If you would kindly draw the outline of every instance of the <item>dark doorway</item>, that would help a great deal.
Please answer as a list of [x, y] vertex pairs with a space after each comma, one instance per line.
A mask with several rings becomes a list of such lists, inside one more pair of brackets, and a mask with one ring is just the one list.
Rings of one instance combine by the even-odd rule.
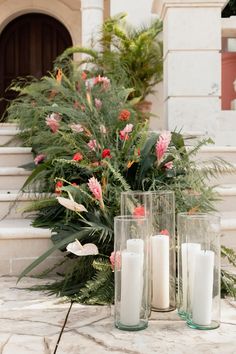
[[57, 20], [49, 16], [36, 13], [32, 13], [18, 17], [8, 24], [0, 35], [0, 96], [6, 99], [0, 102], [0, 121], [7, 106], [7, 100], [12, 100], [16, 95], [10, 91], [5, 92], [12, 80], [18, 77], [23, 77], [30, 75], [39, 78], [46, 74], [52, 68], [54, 59], [67, 48], [72, 46], [72, 42], [71, 37], [67, 29]]

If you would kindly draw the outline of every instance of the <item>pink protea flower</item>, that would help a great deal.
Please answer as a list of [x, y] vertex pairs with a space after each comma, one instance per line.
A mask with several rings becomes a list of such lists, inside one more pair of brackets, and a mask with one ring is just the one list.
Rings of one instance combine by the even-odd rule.
[[95, 106], [98, 110], [101, 109], [102, 105], [102, 101], [99, 99], [95, 98], [94, 103], [95, 101]]
[[115, 265], [119, 271], [120, 268], [121, 270], [121, 254], [118, 250], [117, 252], [113, 251], [110, 256], [109, 258], [113, 272], [115, 268]]
[[164, 167], [167, 169], [172, 169], [173, 167], [173, 162], [171, 161], [166, 163], [165, 163]]
[[87, 143], [87, 144], [90, 149], [90, 150], [95, 151], [98, 146], [99, 149], [100, 146], [95, 139], [91, 140]]
[[104, 208], [103, 198], [102, 194], [102, 190], [101, 185], [95, 177], [91, 177], [88, 182], [88, 186], [93, 195], [94, 195], [95, 199], [99, 200], [101, 208]]
[[44, 154], [40, 154], [36, 156], [34, 160], [35, 165], [37, 165], [45, 159], [46, 155]]
[[60, 125], [59, 123], [61, 119], [60, 115], [57, 113], [52, 113], [52, 114], [47, 116], [45, 120], [46, 122], [46, 126], [47, 124], [50, 128], [52, 133], [56, 133], [58, 130]]
[[156, 155], [159, 163], [161, 161], [163, 157], [167, 150], [171, 140], [171, 132], [165, 131], [160, 135], [158, 140], [156, 144]]
[[128, 134], [132, 132], [133, 128], [133, 124], [127, 124], [124, 129], [120, 131], [120, 139], [123, 140], [128, 140], [129, 136]]
[[70, 127], [72, 131], [77, 132], [79, 133], [84, 131], [84, 129], [81, 124], [71, 124]]

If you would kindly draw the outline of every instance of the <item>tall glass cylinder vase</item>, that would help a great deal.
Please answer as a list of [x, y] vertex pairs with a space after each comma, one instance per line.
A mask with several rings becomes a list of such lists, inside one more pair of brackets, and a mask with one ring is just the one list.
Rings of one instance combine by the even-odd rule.
[[180, 213], [178, 216], [178, 305], [178, 312], [181, 317], [186, 319], [189, 327], [206, 330], [218, 328], [220, 323], [220, 217], [205, 213], [197, 213], [193, 214], [185, 213]]
[[149, 230], [148, 219], [144, 217], [126, 216], [117, 216], [114, 220], [115, 246], [114, 248], [115, 254], [115, 326], [121, 330], [134, 331], [142, 330], [148, 326], [148, 319], [150, 306], [149, 299], [149, 271], [148, 248]]
[[152, 193], [152, 233], [150, 245], [151, 251], [151, 300], [152, 310], [164, 312], [174, 310], [176, 307], [175, 292], [176, 294], [176, 254], [175, 231], [175, 202], [174, 193], [171, 191], [157, 191]]
[[152, 229], [152, 197], [151, 192], [135, 191], [130, 191], [126, 192], [122, 192], [121, 195], [121, 215], [129, 215], [148, 218], [149, 230], [150, 230], [149, 234], [151, 233]]

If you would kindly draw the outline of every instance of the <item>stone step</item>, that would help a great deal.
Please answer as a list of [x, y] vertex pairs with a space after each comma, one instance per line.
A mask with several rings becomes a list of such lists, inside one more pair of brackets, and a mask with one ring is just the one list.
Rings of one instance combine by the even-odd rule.
[[222, 198], [222, 200], [218, 201], [216, 204], [217, 210], [220, 212], [229, 212], [233, 210], [236, 212], [236, 184], [223, 184], [218, 187], [215, 188], [216, 192], [218, 193], [220, 198]]
[[[24, 269], [38, 257], [46, 251], [52, 246], [51, 235], [51, 229], [35, 228], [31, 226], [32, 219], [9, 219], [0, 221], [0, 275], [19, 275], [22, 271]], [[34, 270], [31, 274], [37, 274], [52, 266], [62, 259], [63, 255], [60, 251], [55, 252], [46, 260]]]
[[27, 147], [0, 147], [0, 167], [17, 167], [28, 163], [33, 162], [33, 158], [31, 150], [31, 148]]
[[20, 139], [15, 135], [20, 132], [19, 131], [18, 124], [14, 123], [0, 123], [0, 146], [2, 146], [7, 144], [7, 146], [19, 146], [20, 144]]
[[202, 147], [199, 153], [196, 158], [200, 160], [210, 160], [215, 157], [219, 157], [231, 163], [236, 163], [236, 146], [205, 146], [203, 147]]
[[0, 220], [3, 219], [17, 219], [22, 218], [22, 217], [27, 215], [27, 217], [31, 214], [27, 213], [24, 213], [24, 209], [28, 206], [35, 200], [37, 200], [40, 196], [39, 194], [33, 193], [22, 193], [16, 190], [0, 190]]
[[16, 190], [20, 190], [24, 184], [26, 180], [31, 173], [31, 171], [28, 171], [22, 168], [16, 167], [0, 167], [0, 183], [1, 189], [6, 190], [10, 190], [12, 189]]

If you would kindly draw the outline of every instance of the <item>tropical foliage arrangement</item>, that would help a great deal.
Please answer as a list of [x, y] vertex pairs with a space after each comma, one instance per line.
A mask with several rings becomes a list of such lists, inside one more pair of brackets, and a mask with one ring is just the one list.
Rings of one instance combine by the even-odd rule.
[[[176, 199], [176, 212], [214, 211], [214, 201], [218, 198], [212, 187], [208, 186], [207, 179], [227, 170], [231, 167], [219, 159], [196, 164], [195, 157], [202, 145], [213, 142], [209, 139], [203, 139], [187, 149], [182, 135], [178, 132], [153, 133], [148, 131], [148, 121], [144, 120], [137, 103], [143, 100], [161, 78], [162, 70], [161, 43], [156, 39], [162, 25], [157, 21], [150, 26], [136, 31], [125, 26], [122, 15], [106, 21], [101, 34], [102, 50], [98, 51], [84, 48], [70, 48], [56, 61], [54, 71], [48, 76], [38, 80], [29, 81], [22, 79], [12, 84], [11, 89], [17, 92], [18, 96], [8, 108], [8, 119], [18, 121], [21, 129], [20, 135], [26, 147], [31, 145], [35, 158], [33, 165], [23, 166], [33, 171], [22, 189], [41, 192], [41, 197], [33, 203], [26, 211], [35, 212], [34, 226], [51, 228], [53, 247], [23, 271], [21, 277], [27, 274], [56, 250], [62, 250], [62, 262], [43, 274], [44, 276], [62, 264], [58, 269], [59, 280], [44, 286], [43, 289], [61, 296], [67, 296], [76, 301], [89, 304], [99, 304], [112, 303], [114, 294], [114, 260], [113, 247], [114, 239], [113, 222], [114, 216], [120, 214], [120, 192], [132, 190], [174, 190]], [[222, 294], [235, 295], [236, 276], [222, 270]], [[221, 254], [236, 266], [236, 256], [233, 251], [224, 247]], [[75, 52], [88, 53], [88, 57], [77, 64], [69, 56]], [[140, 72], [147, 74], [140, 82]], [[84, 63], [88, 64], [89, 71], [84, 69]]]
[[[113, 302], [113, 217], [120, 214], [120, 191], [137, 190], [174, 190], [176, 197], [176, 211], [212, 211], [216, 196], [212, 188], [207, 186], [205, 177], [220, 172], [227, 167], [219, 160], [211, 161], [212, 168], [200, 169], [192, 159], [203, 144], [212, 142], [208, 139], [200, 141], [196, 146], [186, 149], [182, 135], [177, 132], [152, 133], [148, 131], [148, 123], [140, 119], [135, 109], [127, 99], [130, 91], [112, 83], [107, 77], [97, 76], [91, 71], [79, 71], [74, 61], [69, 61], [65, 73], [58, 69], [56, 77], [52, 75], [27, 84], [21, 80], [11, 88], [19, 93], [18, 98], [9, 106], [8, 113], [10, 119], [18, 119], [22, 131], [21, 136], [26, 146], [32, 146], [35, 157], [35, 164], [31, 175], [23, 188], [43, 192], [44, 196], [30, 206], [27, 211], [38, 211], [33, 225], [41, 227], [50, 227], [53, 232], [52, 239], [54, 246], [29, 266], [21, 275], [24, 276], [53, 252], [59, 248], [63, 253], [64, 272], [60, 273], [62, 279], [45, 287], [49, 292], [64, 296], [69, 296], [77, 301], [90, 304], [101, 304]], [[233, 277], [224, 271], [222, 279], [226, 290], [232, 289]]]

